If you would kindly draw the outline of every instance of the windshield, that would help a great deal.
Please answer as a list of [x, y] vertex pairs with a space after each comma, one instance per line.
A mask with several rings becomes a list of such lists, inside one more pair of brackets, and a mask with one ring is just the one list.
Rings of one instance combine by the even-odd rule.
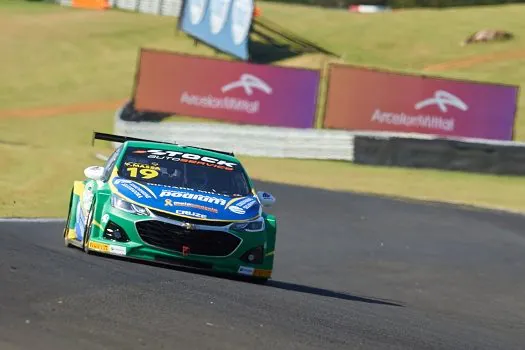
[[190, 153], [129, 147], [126, 152], [118, 170], [119, 176], [134, 181], [206, 191], [231, 196], [246, 196], [250, 194], [251, 188], [240, 164]]

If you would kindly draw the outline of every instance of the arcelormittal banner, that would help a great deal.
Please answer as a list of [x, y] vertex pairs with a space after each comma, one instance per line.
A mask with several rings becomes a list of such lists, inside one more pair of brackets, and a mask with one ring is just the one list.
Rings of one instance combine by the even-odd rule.
[[179, 115], [217, 119], [237, 123], [298, 128], [312, 128], [314, 124], [320, 75], [319, 71], [254, 64], [213, 59], [152, 50], [142, 50], [136, 80], [134, 96], [136, 110], [171, 113]]
[[503, 140], [512, 140], [519, 88], [515, 86], [463, 81], [403, 74], [335, 64], [330, 66], [327, 100], [324, 123], [324, 127], [338, 129], [431, 134], [452, 137], [464, 137]]

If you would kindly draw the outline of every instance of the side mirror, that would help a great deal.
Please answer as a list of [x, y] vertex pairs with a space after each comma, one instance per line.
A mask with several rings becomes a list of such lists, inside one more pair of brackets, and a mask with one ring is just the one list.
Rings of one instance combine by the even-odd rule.
[[276, 201], [275, 197], [274, 197], [269, 193], [261, 191], [259, 191], [258, 190], [257, 195], [261, 203], [264, 207], [269, 207], [273, 205]]
[[84, 174], [88, 179], [97, 180], [97, 181], [102, 179], [104, 174], [104, 168], [100, 166], [90, 166], [84, 170]]

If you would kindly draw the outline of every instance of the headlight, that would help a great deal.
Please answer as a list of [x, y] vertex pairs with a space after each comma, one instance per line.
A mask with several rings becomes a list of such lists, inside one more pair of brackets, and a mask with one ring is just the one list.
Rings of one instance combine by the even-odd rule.
[[149, 211], [148, 209], [143, 207], [126, 201], [114, 194], [113, 194], [111, 198], [111, 205], [115, 208], [119, 209], [123, 211], [137, 215], [150, 215]]
[[265, 222], [263, 217], [261, 217], [253, 221], [242, 222], [236, 223], [234, 223], [229, 227], [233, 230], [247, 232], [259, 232], [264, 230], [265, 228]]

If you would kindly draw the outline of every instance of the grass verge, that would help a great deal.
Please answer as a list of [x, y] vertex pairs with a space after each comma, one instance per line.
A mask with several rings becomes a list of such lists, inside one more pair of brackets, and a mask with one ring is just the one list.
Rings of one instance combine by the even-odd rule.
[[[56, 217], [63, 216], [67, 208], [67, 198], [73, 180], [83, 178], [83, 168], [103, 163], [94, 156], [98, 153], [108, 155], [112, 148], [108, 143], [98, 142], [91, 147], [91, 133], [94, 128], [99, 131], [112, 132], [112, 112], [104, 113], [87, 113], [37, 119], [31, 119], [31, 127], [27, 128], [27, 120], [18, 118], [0, 120], [0, 144], [1, 164], [4, 170], [0, 175], [0, 188], [3, 194], [0, 200], [0, 216]], [[295, 160], [248, 157], [242, 156], [241, 160], [253, 178], [275, 182], [336, 190], [381, 194], [399, 197], [468, 204], [525, 212], [525, 178], [505, 177], [437, 171], [357, 166], [348, 162]]]

